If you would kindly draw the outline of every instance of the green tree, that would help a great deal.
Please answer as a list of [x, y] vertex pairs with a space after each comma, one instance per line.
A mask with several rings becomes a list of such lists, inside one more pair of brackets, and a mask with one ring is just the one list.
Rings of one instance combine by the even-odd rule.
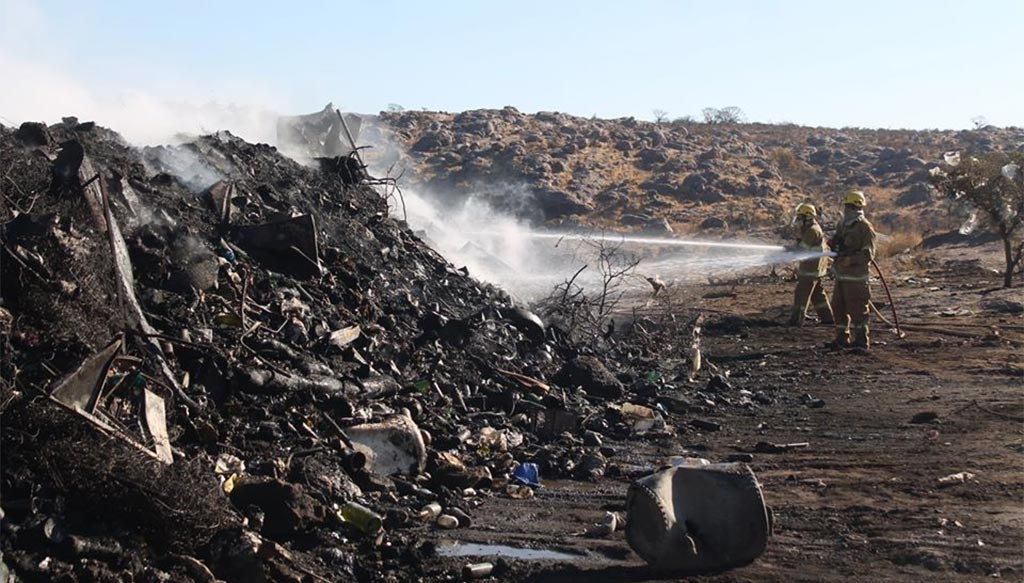
[[984, 225], [999, 235], [1004, 246], [1005, 268], [1003, 275], [1005, 288], [1011, 287], [1014, 274], [1020, 270], [1024, 256], [1024, 152], [996, 152], [972, 156], [962, 156], [957, 152], [947, 154], [943, 165], [932, 170], [931, 182], [941, 192], [953, 200], [969, 205], [982, 219]]

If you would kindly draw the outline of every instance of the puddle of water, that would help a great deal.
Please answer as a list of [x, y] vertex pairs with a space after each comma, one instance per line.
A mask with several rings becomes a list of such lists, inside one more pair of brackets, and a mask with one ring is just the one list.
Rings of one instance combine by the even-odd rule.
[[476, 557], [491, 556], [502, 556], [513, 559], [534, 560], [580, 560], [584, 555], [566, 553], [545, 549], [535, 549], [514, 547], [505, 545], [496, 545], [473, 543], [454, 542], [441, 544], [437, 548], [437, 554], [441, 556], [456, 557], [472, 556]]

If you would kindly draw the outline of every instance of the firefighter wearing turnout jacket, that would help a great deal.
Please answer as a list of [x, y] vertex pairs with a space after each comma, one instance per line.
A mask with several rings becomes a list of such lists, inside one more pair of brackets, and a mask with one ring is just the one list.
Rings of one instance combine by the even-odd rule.
[[808, 304], [813, 306], [821, 322], [830, 325], [834, 323], [833, 312], [821, 280], [825, 274], [828, 262], [824, 254], [828, 249], [824, 233], [816, 220], [817, 214], [815, 207], [807, 202], [797, 206], [796, 212], [800, 230], [798, 242], [789, 248], [802, 253], [816, 254], [799, 263], [797, 271], [798, 282], [795, 291], [794, 303], [788, 325], [799, 326], [803, 324]]
[[864, 216], [866, 197], [862, 191], [851, 191], [844, 198], [844, 216], [837, 226], [835, 234], [829, 245], [837, 254], [833, 264], [835, 284], [832, 302], [835, 318], [836, 339], [829, 344], [829, 348], [842, 348], [851, 346], [851, 328], [852, 332], [852, 347], [868, 349], [870, 344], [868, 323], [870, 306], [869, 267], [875, 255], [876, 234], [871, 224]]

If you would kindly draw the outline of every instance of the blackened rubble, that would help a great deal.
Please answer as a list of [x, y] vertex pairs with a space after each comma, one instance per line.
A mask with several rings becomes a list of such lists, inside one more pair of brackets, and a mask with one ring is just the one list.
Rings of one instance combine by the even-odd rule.
[[[2, 345], [2, 563], [27, 580], [102, 581], [129, 578], [139, 581], [403, 580], [424, 576], [421, 560], [437, 514], [421, 509], [434, 502], [463, 527], [488, 496], [524, 496], [528, 490], [509, 481], [519, 463], [536, 462], [544, 478], [592, 479], [615, 471], [616, 444], [633, 437], [636, 422], [621, 405], [630, 401], [656, 414], [707, 414], [716, 402], [752, 407], [750, 399], [693, 393], [692, 404], [667, 384], [690, 373], [686, 359], [664, 360], [669, 330], [650, 320], [633, 336], [597, 354], [515, 304], [503, 291], [473, 280], [420, 241], [404, 224], [389, 216], [386, 201], [372, 187], [355, 185], [350, 160], [304, 167], [263, 144], [250, 144], [224, 131], [175, 147], [135, 149], [110, 130], [70, 119], [52, 126], [0, 127], [0, 166], [3, 170]], [[45, 397], [74, 371], [115, 342], [122, 366], [108, 365], [78, 407]], [[395, 452], [375, 451], [372, 432], [391, 423], [413, 432], [407, 443], [392, 441]], [[141, 454], [140, 448], [165, 447], [152, 424], [164, 420], [172, 454], [163, 460]], [[384, 477], [369, 468], [424, 468], [417, 473]], [[138, 408], [162, 398], [165, 420]], [[80, 413], [95, 408], [108, 428]], [[648, 430], [645, 440], [665, 434]]]

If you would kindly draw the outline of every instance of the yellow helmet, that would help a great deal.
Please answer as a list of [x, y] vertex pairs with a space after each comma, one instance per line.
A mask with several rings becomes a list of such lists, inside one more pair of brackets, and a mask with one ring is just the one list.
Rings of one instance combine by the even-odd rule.
[[797, 207], [796, 212], [797, 216], [809, 216], [814, 217], [817, 215], [816, 208], [812, 204], [806, 203], [802, 203]]
[[862, 191], [854, 190], [846, 194], [843, 201], [844, 204], [848, 204], [860, 207], [866, 207], [866, 199], [865, 195]]

